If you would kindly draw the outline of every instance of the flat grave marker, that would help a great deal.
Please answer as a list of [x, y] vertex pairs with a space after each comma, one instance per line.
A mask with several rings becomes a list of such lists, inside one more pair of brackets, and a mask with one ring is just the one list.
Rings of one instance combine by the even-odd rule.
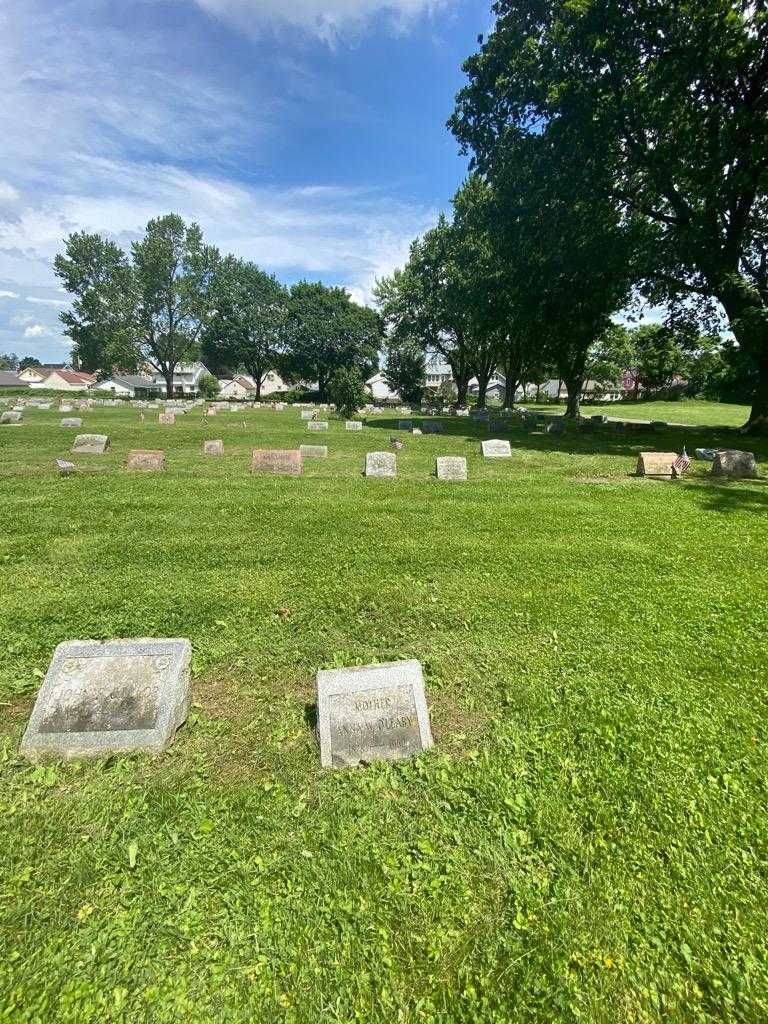
[[160, 471], [164, 469], [164, 450], [133, 450], [128, 452], [126, 463], [127, 469], [137, 471]]
[[33, 760], [47, 756], [72, 759], [132, 751], [159, 753], [170, 745], [177, 729], [186, 718], [189, 704], [189, 673], [191, 646], [188, 639], [144, 639], [93, 641], [68, 641], [58, 645], [40, 689], [20, 747], [21, 753]]
[[60, 422], [60, 426], [68, 428], [78, 428], [82, 426], [82, 419], [75, 417], [64, 417]]
[[345, 423], [345, 431], [360, 431], [363, 427], [363, 423], [360, 421], [351, 421], [347, 420]]
[[438, 480], [455, 481], [466, 481], [467, 477], [467, 461], [465, 457], [457, 456], [443, 456], [436, 459], [436, 475]]
[[109, 438], [107, 435], [95, 434], [82, 434], [76, 436], [71, 451], [75, 454], [104, 454], [109, 447]]
[[76, 469], [75, 464], [69, 461], [61, 459], [56, 459], [55, 462], [61, 476], [66, 476], [74, 474]]
[[254, 449], [252, 455], [251, 472], [269, 475], [277, 475], [300, 476], [302, 468], [302, 458], [300, 450], [276, 450]]
[[307, 422], [307, 429], [311, 431], [328, 431], [328, 422], [326, 421], [313, 420]]
[[485, 458], [511, 458], [511, 448], [509, 440], [497, 439], [490, 439], [481, 442], [482, 453]]
[[422, 670], [419, 661], [411, 660], [359, 667], [317, 671], [318, 727], [322, 767], [356, 766], [377, 760], [399, 760], [413, 756], [432, 746], [433, 740], [425, 697]]
[[302, 458], [315, 458], [320, 459], [327, 458], [328, 452], [328, 447], [321, 445], [301, 445], [299, 450]]
[[223, 440], [219, 439], [215, 439], [213, 440], [207, 440], [203, 442], [203, 454], [216, 456], [224, 454], [224, 449]]
[[394, 453], [390, 452], [370, 452], [366, 454], [365, 469], [365, 477], [392, 478], [396, 477], [396, 457]]
[[175, 425], [175, 415], [172, 411], [158, 414], [158, 423], [162, 425]]
[[309, 421], [314, 420], [316, 414], [313, 410], [309, 410], [303, 409], [300, 414], [301, 421]]
[[672, 479], [674, 475], [673, 464], [678, 457], [676, 453], [662, 452], [641, 452], [638, 457], [636, 475], [640, 477], [652, 477]]
[[0, 424], [11, 425], [18, 425], [22, 423], [22, 412], [17, 410], [10, 410], [12, 411], [7, 411], [0, 414]]

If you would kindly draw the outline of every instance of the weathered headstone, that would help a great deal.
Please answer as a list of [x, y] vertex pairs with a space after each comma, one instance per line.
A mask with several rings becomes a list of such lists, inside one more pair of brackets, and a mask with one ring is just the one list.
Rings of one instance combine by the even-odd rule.
[[75, 464], [69, 461], [61, 459], [56, 459], [55, 462], [61, 476], [72, 475], [76, 469]]
[[126, 465], [129, 470], [146, 471], [161, 471], [164, 467], [164, 450], [133, 450], [128, 452], [126, 461]]
[[223, 440], [219, 439], [207, 440], [203, 442], [203, 454], [210, 455], [224, 455], [224, 449]]
[[467, 461], [465, 457], [455, 456], [444, 456], [436, 458], [436, 475], [439, 480], [456, 481], [465, 481], [467, 478]]
[[302, 458], [313, 458], [320, 459], [327, 458], [328, 452], [328, 447], [321, 445], [300, 445], [299, 451], [300, 451]]
[[422, 436], [422, 429], [417, 427], [414, 427], [411, 432], [413, 436]]
[[734, 450], [719, 450], [715, 456], [712, 469], [712, 475], [717, 476], [735, 478], [758, 478], [758, 471], [754, 453], [746, 451]]
[[58, 645], [39, 692], [20, 749], [23, 754], [33, 759], [48, 755], [70, 759], [138, 750], [158, 754], [171, 743], [177, 729], [186, 717], [189, 704], [189, 672], [191, 645], [187, 639], [138, 639], [105, 641], [69, 641]]
[[322, 670], [317, 673], [317, 709], [322, 766], [327, 767], [355, 766], [378, 760], [399, 760], [415, 755], [432, 746], [433, 742], [420, 662], [414, 660], [388, 663], [357, 668]]
[[482, 453], [485, 458], [511, 458], [511, 448], [509, 440], [495, 439], [490, 439], [482, 442], [481, 441]]
[[22, 411], [13, 410], [11, 411], [7, 411], [0, 414], [0, 424], [8, 424], [10, 425], [22, 423]]
[[76, 436], [71, 451], [75, 454], [104, 454], [109, 447], [109, 439], [107, 435], [93, 434], [82, 434]]
[[314, 420], [307, 422], [307, 429], [311, 431], [328, 431], [328, 421], [320, 421]]
[[82, 418], [72, 417], [68, 418], [64, 417], [60, 422], [61, 427], [73, 428], [77, 428], [81, 427], [82, 423]]
[[366, 454], [365, 471], [365, 476], [369, 477], [392, 478], [396, 477], [396, 457], [394, 453], [388, 452], [370, 452]]
[[279, 475], [300, 476], [302, 468], [302, 458], [300, 450], [273, 450], [253, 449], [252, 454], [252, 461], [251, 468], [252, 472], [271, 475]]
[[665, 478], [672, 478], [674, 474], [673, 464], [678, 457], [676, 453], [662, 452], [640, 452], [636, 469], [636, 475], [641, 476]]
[[59, 407], [59, 411], [63, 413], [72, 412], [72, 407], [71, 403], [66, 403], [62, 402]]
[[164, 425], [175, 425], [175, 415], [172, 411], [158, 414], [158, 423]]
[[360, 431], [363, 427], [363, 423], [360, 421], [351, 421], [347, 420], [345, 423], [345, 431]]
[[302, 421], [310, 421], [314, 420], [316, 414], [315, 414], [314, 410], [303, 409], [300, 415]]

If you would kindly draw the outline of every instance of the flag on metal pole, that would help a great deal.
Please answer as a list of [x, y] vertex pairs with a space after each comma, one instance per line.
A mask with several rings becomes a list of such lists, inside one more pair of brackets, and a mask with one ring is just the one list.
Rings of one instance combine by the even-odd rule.
[[686, 452], [685, 446], [682, 452], [673, 463], [673, 469], [676, 476], [681, 476], [686, 471], [689, 466], [691, 461]]

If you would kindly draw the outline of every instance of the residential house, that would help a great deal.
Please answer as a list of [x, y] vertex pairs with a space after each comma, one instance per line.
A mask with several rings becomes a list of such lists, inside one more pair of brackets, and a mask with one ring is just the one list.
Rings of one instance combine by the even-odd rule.
[[252, 379], [245, 375], [239, 375], [232, 379], [219, 379], [220, 390], [219, 391], [219, 397], [223, 399], [244, 399], [250, 396], [252, 397], [255, 392], [255, 385]]
[[9, 387], [23, 387], [27, 386], [27, 382], [20, 377], [20, 375], [13, 371], [0, 371], [0, 388]]
[[72, 370], [71, 364], [61, 364], [31, 365], [20, 371], [19, 376], [24, 383], [29, 384], [40, 383], [54, 371], [65, 370]]
[[[188, 396], [196, 396], [199, 391], [199, 383], [201, 376], [210, 375], [210, 371], [200, 362], [186, 364], [179, 364], [174, 371], [173, 382], [173, 395], [163, 397]], [[161, 393], [166, 392], [166, 384], [164, 375], [154, 368], [151, 375], [152, 383], [161, 387]]]
[[133, 398], [138, 397], [153, 397], [165, 392], [165, 387], [156, 384], [150, 376], [138, 374], [125, 374], [114, 376], [97, 384], [97, 389], [101, 391], [110, 391], [117, 397]]
[[79, 391], [88, 390], [96, 385], [96, 375], [79, 371], [60, 369], [49, 373], [43, 380], [29, 383], [30, 388], [61, 391]]
[[378, 402], [390, 400], [399, 400], [399, 395], [395, 392], [391, 390], [385, 379], [382, 371], [379, 371], [366, 381], [366, 384], [369, 389], [374, 400]]

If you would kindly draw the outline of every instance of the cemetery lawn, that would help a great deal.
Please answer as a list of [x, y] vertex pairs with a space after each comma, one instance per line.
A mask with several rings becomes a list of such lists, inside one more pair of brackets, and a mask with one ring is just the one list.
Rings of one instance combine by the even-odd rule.
[[[584, 416], [600, 414], [621, 420], [652, 420], [689, 425], [739, 427], [743, 426], [749, 418], [750, 407], [746, 405], [710, 402], [701, 400], [687, 399], [678, 401], [647, 401], [594, 404], [584, 404], [581, 409]], [[556, 407], [551, 407], [557, 414], [563, 409]]]
[[[395, 481], [362, 478], [364, 452], [387, 449], [397, 419], [384, 416], [356, 434], [332, 419], [327, 435], [308, 434], [297, 410], [223, 413], [205, 423], [195, 411], [166, 428], [128, 408], [84, 411], [82, 430], [110, 434], [108, 454], [76, 457], [78, 476], [59, 479], [52, 460], [67, 456], [76, 431], [59, 427], [60, 412], [26, 411], [22, 427], [0, 427], [0, 1020], [4, 1024], [422, 1024], [753, 1022], [768, 1020], [768, 696], [768, 485], [763, 481], [716, 482], [698, 462], [680, 483], [632, 478], [638, 450], [725, 446], [755, 449], [765, 477], [768, 446], [723, 428], [554, 435], [510, 427], [511, 460], [481, 460], [483, 426], [446, 418], [444, 436], [406, 437]], [[61, 640], [188, 636], [193, 646], [193, 707], [173, 746], [158, 760], [135, 756], [90, 763], [30, 765], [18, 756], [19, 741], [53, 649]], [[422, 661], [436, 747], [413, 761], [322, 771], [313, 728], [316, 669], [406, 658]], [[309, 462], [301, 479], [251, 476], [251, 448], [329, 444], [329, 459]], [[123, 462], [131, 448], [164, 448], [167, 469], [161, 474], [127, 473]], [[430, 475], [437, 454], [467, 455], [469, 482], [443, 484]], [[223, 438], [224, 457], [202, 457], [202, 441]]]

